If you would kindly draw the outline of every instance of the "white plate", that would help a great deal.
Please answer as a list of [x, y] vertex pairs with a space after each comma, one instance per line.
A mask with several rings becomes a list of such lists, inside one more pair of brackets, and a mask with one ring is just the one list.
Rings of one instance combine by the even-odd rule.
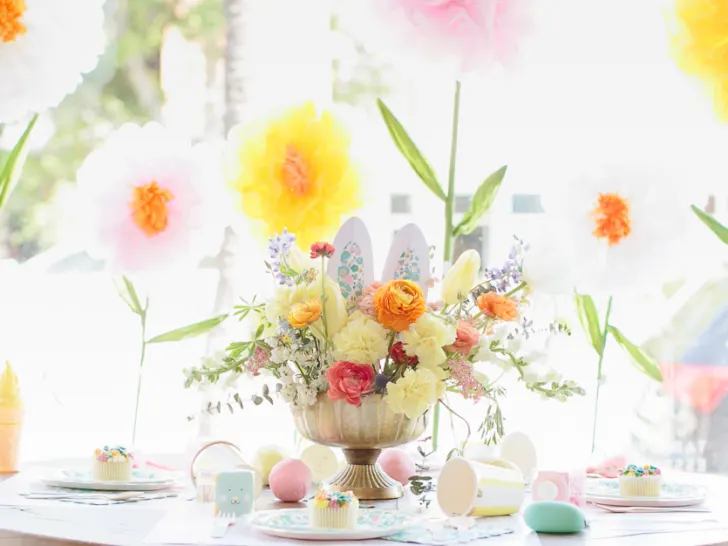
[[341, 529], [315, 529], [310, 526], [308, 509], [284, 509], [257, 512], [253, 513], [250, 520], [251, 527], [266, 534], [283, 538], [324, 541], [343, 540], [361, 540], [374, 539], [392, 535], [397, 533], [416, 523], [419, 519], [414, 516], [401, 512], [376, 509], [363, 509], [359, 511], [357, 527], [349, 530]]
[[40, 480], [47, 486], [96, 491], [154, 491], [168, 488], [176, 484], [176, 480], [168, 474], [156, 471], [132, 470], [132, 480], [128, 482], [106, 482], [95, 480], [90, 471], [78, 470], [64, 470], [44, 477]]
[[706, 488], [685, 484], [663, 483], [660, 497], [622, 497], [619, 493], [618, 479], [601, 479], [599, 480], [588, 480], [585, 496], [586, 501], [610, 506], [631, 507], [682, 507], [700, 504], [706, 500]]

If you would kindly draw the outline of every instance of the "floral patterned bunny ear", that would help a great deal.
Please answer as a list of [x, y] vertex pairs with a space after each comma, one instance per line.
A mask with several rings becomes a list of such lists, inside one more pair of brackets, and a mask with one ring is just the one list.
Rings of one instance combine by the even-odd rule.
[[362, 296], [363, 289], [374, 282], [372, 245], [369, 233], [364, 223], [358, 218], [354, 217], [348, 220], [340, 229], [334, 240], [335, 253], [329, 261], [327, 275], [338, 282], [341, 291], [349, 306], [353, 306], [358, 298]]
[[397, 279], [409, 280], [418, 283], [426, 297], [430, 272], [429, 246], [420, 228], [413, 224], [408, 224], [399, 230], [395, 237], [386, 261], [382, 278], [382, 282]]

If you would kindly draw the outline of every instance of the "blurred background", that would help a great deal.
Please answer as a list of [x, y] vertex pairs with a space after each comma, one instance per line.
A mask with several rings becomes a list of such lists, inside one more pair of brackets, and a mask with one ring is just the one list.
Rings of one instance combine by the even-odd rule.
[[[334, 107], [350, 128], [354, 155], [362, 171], [366, 203], [360, 214], [371, 228], [380, 269], [393, 234], [406, 223], [418, 222], [433, 245], [441, 247], [441, 209], [396, 150], [377, 111], [376, 98], [384, 98], [440, 174], [447, 173], [453, 89], [452, 80], [416, 66], [398, 66], [369, 46], [376, 33], [362, 25], [353, 0], [106, 0], [108, 47], [99, 65], [76, 92], [38, 122], [24, 176], [0, 219], [0, 355], [12, 361], [20, 376], [28, 410], [22, 456], [27, 460], [48, 458], [48, 444], [58, 456], [86, 456], [98, 443], [130, 437], [139, 356], [138, 320], [119, 299], [111, 277], [81, 249], [74, 226], [75, 172], [88, 154], [122, 123], [158, 120], [197, 141], [221, 147], [230, 128], [308, 99]], [[473, 247], [481, 252], [484, 264], [495, 265], [506, 259], [514, 235], [527, 240], [542, 227], [543, 199], [559, 197], [559, 180], [570, 165], [588, 157], [609, 157], [613, 144], [689, 169], [691, 186], [699, 190], [699, 205], [724, 221], [728, 218], [728, 188], [722, 151], [728, 146], [728, 132], [713, 119], [710, 101], [676, 69], [667, 49], [663, 0], [594, 0], [586, 7], [576, 0], [552, 0], [540, 16], [538, 41], [517, 71], [473, 77], [463, 82], [457, 213], [466, 211], [471, 194], [487, 174], [508, 163], [509, 172], [494, 207], [472, 234], [458, 241], [456, 252]], [[599, 449], [604, 455], [625, 452], [676, 468], [706, 472], [728, 472], [728, 270], [724, 246], [705, 244], [705, 260], [696, 262], [691, 275], [639, 297], [615, 300], [613, 322], [660, 361], [666, 381], [659, 385], [637, 372], [615, 345], [607, 348], [599, 416]], [[210, 337], [151, 347], [145, 368], [138, 445], [148, 452], [176, 452], [203, 437], [226, 437], [251, 450], [262, 442], [293, 446], [296, 440], [285, 405], [251, 407], [236, 415], [199, 412], [206, 402], [226, 395], [184, 391], [182, 370], [246, 334], [245, 325], [229, 321]], [[137, 282], [138, 289], [150, 297], [151, 336], [229, 309], [242, 297], [265, 291], [269, 281], [261, 265], [266, 246], [248, 233], [244, 219], [232, 219], [221, 248], [195, 268]], [[587, 388], [587, 397], [564, 404], [542, 402], [513, 386], [504, 405], [507, 430], [524, 430], [545, 450], [541, 460], [558, 460], [565, 451], [589, 454], [597, 356], [584, 337], [569, 299], [536, 302], [572, 327], [573, 334], [553, 352], [562, 372]], [[5, 126], [0, 147], [6, 153], [23, 127]], [[443, 421], [447, 444], [463, 438], [463, 427]], [[463, 404], [457, 407], [476, 424], [486, 408]]]

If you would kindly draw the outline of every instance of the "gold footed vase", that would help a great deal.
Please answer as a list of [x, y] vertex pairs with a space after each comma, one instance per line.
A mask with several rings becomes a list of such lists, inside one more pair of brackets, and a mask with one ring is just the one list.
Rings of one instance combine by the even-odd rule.
[[427, 424], [427, 412], [414, 420], [408, 418], [403, 414], [395, 414], [387, 406], [382, 395], [363, 396], [361, 407], [356, 407], [341, 400], [332, 401], [326, 393], [319, 393], [317, 403], [306, 408], [294, 407], [292, 411], [295, 424], [300, 434], [315, 443], [342, 448], [347, 462], [345, 468], [327, 481], [328, 488], [337, 491], [351, 491], [361, 500], [384, 500], [401, 498], [404, 493], [402, 485], [388, 476], [376, 462], [383, 448], [398, 446], [414, 441], [425, 432]]

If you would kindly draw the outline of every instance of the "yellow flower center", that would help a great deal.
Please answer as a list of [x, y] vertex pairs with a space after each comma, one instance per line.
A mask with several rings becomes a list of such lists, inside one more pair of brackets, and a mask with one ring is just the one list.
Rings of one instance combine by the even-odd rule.
[[408, 291], [404, 290], [400, 287], [396, 287], [393, 292], [395, 298], [400, 305], [411, 305], [413, 298], [413, 294]]
[[621, 240], [630, 235], [632, 230], [631, 226], [630, 209], [628, 201], [616, 193], [611, 193], [607, 194], [599, 194], [598, 202], [591, 214], [594, 219], [596, 226], [592, 234], [601, 239], [607, 239], [610, 246], [618, 244]]
[[27, 30], [22, 18], [27, 9], [25, 4], [25, 0], [0, 0], [0, 42], [8, 43], [15, 40], [20, 35], [24, 34]]
[[135, 187], [132, 201], [130, 205], [134, 222], [150, 237], [154, 236], [162, 232], [167, 228], [168, 222], [168, 203], [174, 198], [171, 192], [160, 187], [156, 181], [152, 181], [146, 185]]
[[288, 145], [286, 151], [286, 156], [282, 168], [281, 178], [284, 186], [291, 192], [299, 197], [305, 195], [308, 191], [310, 183], [309, 167], [302, 155], [293, 145]]

